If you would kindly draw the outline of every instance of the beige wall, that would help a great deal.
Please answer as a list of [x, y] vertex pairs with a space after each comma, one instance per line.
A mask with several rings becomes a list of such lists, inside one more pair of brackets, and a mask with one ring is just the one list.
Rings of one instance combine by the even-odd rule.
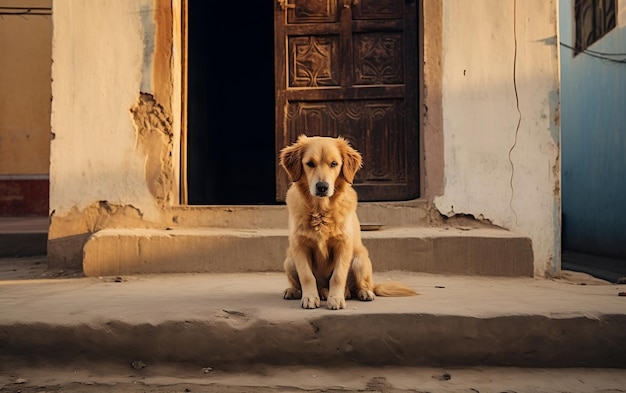
[[439, 211], [444, 215], [469, 214], [531, 238], [535, 257], [535, 275], [540, 276], [557, 274], [560, 264], [560, 221], [561, 213], [560, 184], [560, 112], [557, 0], [444, 0], [443, 5], [442, 89], [444, 192], [433, 200]]
[[[35, 175], [49, 174], [50, 128], [52, 16], [5, 16], [0, 17], [0, 175]], [[52, 7], [52, 0], [0, 0], [0, 7]]]
[[[426, 199], [444, 215], [471, 214], [533, 239], [536, 276], [556, 273], [559, 267], [560, 234], [559, 98], [558, 51], [556, 0], [425, 0], [424, 5], [424, 122], [423, 127], [424, 189]], [[49, 253], [52, 263], [76, 266], [82, 259], [82, 246], [90, 234], [100, 229], [114, 227], [169, 227], [172, 219], [170, 207], [176, 205], [179, 143], [181, 118], [180, 48], [177, 43], [180, 0], [128, 0], [92, 1], [54, 0], [53, 131], [51, 174], [51, 221]]]
[[168, 208], [178, 202], [179, 145], [181, 116], [180, 85], [181, 71], [178, 26], [180, 6], [179, 0], [121, 0], [99, 1], [53, 0], [54, 30], [53, 39], [52, 128], [55, 138], [51, 143], [50, 188], [51, 221], [48, 252], [51, 265], [81, 266], [82, 246], [90, 234], [107, 227], [146, 227], [161, 226]]

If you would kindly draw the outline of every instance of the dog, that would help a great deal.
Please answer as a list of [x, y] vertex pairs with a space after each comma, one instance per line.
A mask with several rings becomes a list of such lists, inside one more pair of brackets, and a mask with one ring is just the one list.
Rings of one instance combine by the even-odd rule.
[[282, 149], [280, 153], [280, 165], [284, 168], [292, 182], [286, 194], [288, 212], [289, 242], [284, 268], [290, 286], [284, 292], [284, 299], [301, 299], [301, 306], [306, 309], [319, 308], [321, 300], [326, 300], [328, 308], [334, 310], [346, 308], [345, 300], [355, 297], [363, 301], [372, 301], [377, 296], [412, 296], [418, 293], [398, 282], [373, 283], [371, 262], [366, 247], [362, 244], [359, 221], [356, 213], [357, 194], [352, 185], [356, 173], [362, 166], [362, 156], [343, 137], [308, 137], [302, 134], [295, 143]]

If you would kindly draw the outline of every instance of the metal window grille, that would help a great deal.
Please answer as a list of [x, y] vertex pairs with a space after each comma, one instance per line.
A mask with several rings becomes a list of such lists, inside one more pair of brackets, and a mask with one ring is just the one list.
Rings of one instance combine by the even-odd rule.
[[575, 0], [574, 10], [575, 16], [575, 34], [576, 38], [575, 47], [575, 54], [582, 52], [595, 42], [605, 35], [616, 26], [617, 0]]

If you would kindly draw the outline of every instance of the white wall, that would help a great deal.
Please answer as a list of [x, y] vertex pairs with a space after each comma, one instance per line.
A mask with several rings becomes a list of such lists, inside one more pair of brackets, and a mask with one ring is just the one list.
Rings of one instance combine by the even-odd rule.
[[443, 4], [443, 98], [445, 191], [443, 195], [435, 199], [436, 207], [445, 215], [470, 214], [529, 237], [533, 240], [536, 276], [555, 274], [560, 264], [559, 76], [558, 69], [557, 3], [550, 0], [471, 0], [445, 0]]
[[145, 218], [155, 220], [159, 213], [145, 180], [145, 155], [138, 152], [136, 144], [137, 136], [130, 109], [138, 100], [140, 89], [149, 89], [142, 80], [144, 64], [153, 61], [148, 55], [144, 60], [144, 33], [141, 21], [147, 11], [145, 6], [153, 2], [120, 0], [98, 1], [55, 0], [53, 4], [54, 31], [53, 36], [53, 61], [52, 74], [53, 82], [52, 121], [51, 163], [50, 167], [51, 185], [50, 209], [62, 217], [73, 209], [81, 210], [101, 200], [120, 205], [131, 205], [140, 210]]

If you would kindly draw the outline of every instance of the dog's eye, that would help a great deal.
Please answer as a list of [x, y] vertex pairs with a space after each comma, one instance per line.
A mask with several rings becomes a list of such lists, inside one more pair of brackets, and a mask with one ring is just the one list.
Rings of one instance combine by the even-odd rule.
[[307, 166], [311, 168], [314, 168], [315, 167], [315, 163], [312, 161], [310, 161], [306, 163]]
[[334, 161], [330, 163], [330, 167], [335, 167], [339, 164], [335, 161]]

